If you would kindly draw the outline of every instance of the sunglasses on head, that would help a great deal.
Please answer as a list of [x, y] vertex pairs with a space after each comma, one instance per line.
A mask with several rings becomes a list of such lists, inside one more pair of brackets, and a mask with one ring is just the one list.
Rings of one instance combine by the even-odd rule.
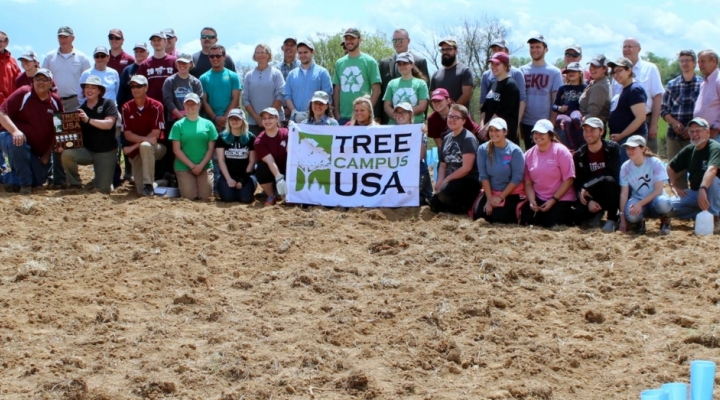
[[214, 35], [201, 35], [201, 39], [212, 39], [210, 40], [216, 39], [216, 36]]
[[108, 39], [111, 40], [122, 40], [122, 37], [120, 37], [113, 35], [108, 35]]

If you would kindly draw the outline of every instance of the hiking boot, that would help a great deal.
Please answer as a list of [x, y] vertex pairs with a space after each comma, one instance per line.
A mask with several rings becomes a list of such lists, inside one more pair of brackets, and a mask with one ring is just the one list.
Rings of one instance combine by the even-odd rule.
[[599, 228], [602, 220], [603, 214], [602, 212], [597, 212], [587, 223], [587, 228], [592, 229], [594, 229]]
[[154, 190], [152, 185], [148, 184], [145, 184], [142, 190], [142, 196], [149, 197], [153, 196], [154, 194]]
[[3, 185], [4, 190], [9, 193], [16, 193], [20, 191], [20, 187], [9, 184], [4, 184], [6, 185]]
[[636, 224], [635, 231], [636, 234], [640, 235], [644, 235], [646, 232], [646, 224], [644, 220]]
[[22, 186], [20, 189], [20, 194], [23, 195], [28, 195], [32, 194], [32, 186]]
[[602, 230], [604, 232], [611, 233], [615, 231], [616, 229], [616, 222], [614, 221], [609, 220], [603, 225]]
[[662, 235], [668, 235], [670, 232], [671, 222], [671, 218], [667, 217], [661, 217], [661, 222], [659, 234]]

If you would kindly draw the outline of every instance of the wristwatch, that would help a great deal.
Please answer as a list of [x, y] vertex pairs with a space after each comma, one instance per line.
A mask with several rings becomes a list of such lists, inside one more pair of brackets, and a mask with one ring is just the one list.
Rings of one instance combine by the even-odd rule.
[[705, 186], [700, 186], [699, 189], [707, 190], [707, 187]]

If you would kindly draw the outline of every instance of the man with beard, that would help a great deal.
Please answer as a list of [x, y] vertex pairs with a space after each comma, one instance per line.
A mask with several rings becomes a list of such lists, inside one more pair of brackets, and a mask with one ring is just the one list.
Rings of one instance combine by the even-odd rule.
[[528, 40], [530, 54], [532, 62], [520, 67], [525, 79], [526, 97], [526, 107], [522, 117], [520, 126], [526, 150], [531, 148], [534, 144], [532, 137], [532, 130], [536, 122], [543, 119], [555, 120], [552, 109], [556, 94], [563, 81], [561, 71], [556, 67], [547, 63], [545, 58], [548, 48], [543, 35], [536, 35]]
[[[654, 64], [644, 60], [639, 57], [641, 46], [638, 40], [634, 38], [628, 38], [623, 43], [622, 51], [624, 57], [630, 60], [633, 65], [632, 71], [635, 76], [635, 81], [639, 83], [645, 91], [647, 96], [646, 105], [646, 123], [648, 127], [648, 132], [647, 145], [653, 153], [657, 153], [657, 137], [658, 123], [664, 89], [662, 85], [661, 76], [658, 67]], [[620, 95], [622, 91], [622, 86], [613, 79], [613, 98]]]
[[[720, 143], [710, 139], [710, 126], [706, 120], [698, 117], [690, 121], [687, 128], [691, 144], [682, 149], [670, 162], [667, 168], [669, 183], [677, 197], [672, 197], [674, 211], [671, 215], [680, 219], [694, 219], [700, 211], [709, 211], [715, 218], [714, 234], [720, 233], [720, 180], [717, 176], [718, 168], [720, 168]], [[685, 190], [677, 186], [679, 179], [685, 179], [685, 174], [678, 174], [677, 171], [688, 170], [689, 189]]]
[[698, 52], [698, 65], [703, 77], [699, 94], [695, 103], [694, 112], [694, 117], [700, 117], [708, 121], [710, 128], [710, 138], [718, 141], [718, 132], [720, 132], [720, 71], [718, 68], [718, 54], [712, 50], [708, 49]]
[[454, 103], [463, 105], [467, 108], [471, 99], [474, 81], [471, 69], [467, 66], [457, 61], [457, 44], [455, 40], [451, 39], [445, 39], [438, 44], [441, 50], [441, 62], [444, 68], [437, 70], [432, 76], [429, 89], [431, 93], [438, 88], [442, 88], [447, 90], [451, 99]]
[[288, 111], [290, 109], [289, 120], [299, 123], [307, 118], [309, 110], [308, 107], [315, 91], [323, 91], [332, 97], [333, 91], [330, 76], [328, 70], [323, 67], [318, 65], [313, 61], [314, 51], [314, 45], [309, 42], [300, 42], [297, 46], [297, 52], [300, 62], [300, 66], [289, 72], [285, 86], [285, 100]]
[[590, 117], [583, 124], [583, 136], [587, 143], [580, 147], [573, 155], [576, 173], [576, 177], [573, 183], [578, 194], [578, 200], [575, 205], [576, 215], [576, 221], [580, 223], [587, 222], [589, 228], [599, 228], [603, 214], [607, 211], [607, 220], [602, 230], [606, 232], [613, 232], [617, 226], [620, 192], [619, 180], [620, 166], [620, 147], [616, 142], [602, 139], [604, 132], [604, 124], [599, 118]]
[[360, 30], [353, 28], [348, 28], [344, 34], [344, 41], [348, 54], [337, 60], [333, 78], [333, 103], [335, 117], [342, 127], [351, 120], [353, 113], [353, 104], [356, 99], [365, 95], [370, 95], [372, 106], [376, 104], [379, 98], [381, 89], [381, 80], [377, 60], [359, 50], [362, 40]]
[[[212, 68], [209, 56], [211, 47], [218, 43], [218, 36], [216, 30], [211, 27], [206, 27], [201, 30], [200, 40], [202, 48], [201, 50], [193, 54], [193, 64], [194, 66], [190, 74], [199, 79], [203, 74]], [[226, 55], [224, 62], [224, 67], [236, 73], [236, 67], [230, 55]]]

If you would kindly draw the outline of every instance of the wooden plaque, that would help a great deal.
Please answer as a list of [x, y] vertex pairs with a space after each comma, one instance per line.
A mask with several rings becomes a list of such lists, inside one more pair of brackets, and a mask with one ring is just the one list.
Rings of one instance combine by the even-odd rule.
[[56, 149], [70, 149], [83, 147], [81, 121], [79, 115], [75, 110], [71, 112], [55, 113], [53, 117], [56, 133]]

